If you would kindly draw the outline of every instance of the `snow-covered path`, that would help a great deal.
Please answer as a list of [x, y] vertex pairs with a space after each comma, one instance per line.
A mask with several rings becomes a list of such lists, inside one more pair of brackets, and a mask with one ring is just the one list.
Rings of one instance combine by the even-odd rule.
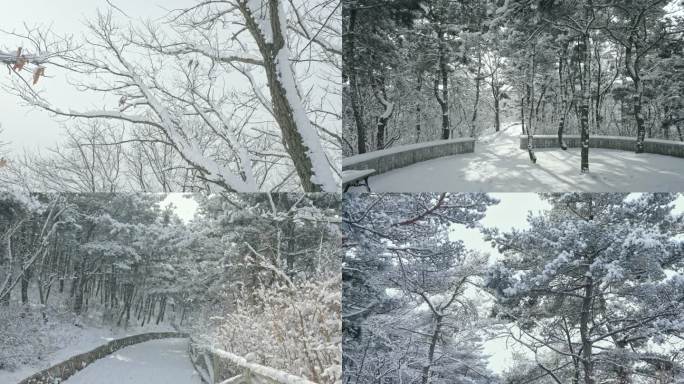
[[64, 382], [66, 384], [201, 384], [200, 375], [194, 370], [187, 353], [188, 349], [188, 339], [161, 339], [145, 342], [124, 348], [93, 363]]
[[498, 133], [485, 136], [478, 141], [474, 153], [444, 157], [418, 163], [372, 177], [368, 180], [373, 192], [424, 192], [465, 191], [509, 192], [620, 191], [647, 192], [684, 191], [684, 159], [652, 154], [637, 154], [627, 151], [590, 148], [590, 173], [584, 174], [579, 173], [580, 159], [580, 148], [571, 148], [566, 151], [556, 148], [534, 150], [538, 158], [537, 165], [530, 162], [527, 151], [519, 149], [520, 124], [510, 126]]

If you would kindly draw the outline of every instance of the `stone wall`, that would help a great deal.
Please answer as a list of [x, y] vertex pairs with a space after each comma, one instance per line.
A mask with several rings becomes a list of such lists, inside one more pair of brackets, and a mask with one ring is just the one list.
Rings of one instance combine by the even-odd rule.
[[63, 381], [76, 373], [95, 361], [125, 347], [136, 344], [152, 340], [166, 338], [184, 338], [189, 336], [187, 334], [172, 332], [160, 332], [156, 333], [148, 333], [131, 336], [111, 341], [93, 350], [73, 357], [63, 362], [41, 371], [22, 381], [18, 384], [50, 384]]
[[[649, 153], [680, 157], [684, 157], [684, 142], [653, 139], [645, 139], [644, 144], [644, 152]], [[590, 138], [590, 148], [600, 148], [630, 151], [634, 151], [636, 144], [636, 138], [630, 137], [608, 136], [594, 136]], [[557, 135], [535, 135], [533, 142], [535, 148], [559, 148]], [[565, 135], [563, 138], [568, 147], [575, 148], [580, 147], [580, 137], [575, 135]], [[520, 136], [520, 149], [527, 149], [527, 136]]]
[[443, 140], [394, 147], [389, 149], [376, 151], [344, 158], [342, 164], [343, 170], [352, 170], [375, 169], [377, 173], [382, 173], [423, 161], [457, 154], [470, 153], [474, 152], [475, 140], [471, 138], [465, 138], [461, 139]]

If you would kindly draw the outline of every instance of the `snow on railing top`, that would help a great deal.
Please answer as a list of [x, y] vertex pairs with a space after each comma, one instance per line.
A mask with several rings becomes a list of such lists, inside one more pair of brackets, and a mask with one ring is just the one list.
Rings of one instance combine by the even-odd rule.
[[317, 384], [302, 377], [297, 376], [269, 367], [254, 363], [243, 357], [223, 350], [211, 348], [206, 350], [219, 357], [227, 360], [239, 367], [250, 372], [250, 374], [276, 383], [287, 384]]
[[456, 139], [440, 140], [411, 144], [402, 145], [386, 149], [372, 151], [357, 155], [350, 156], [343, 159], [343, 165], [352, 164], [360, 161], [364, 161], [369, 159], [402, 153], [412, 151], [431, 148], [441, 146], [447, 146], [456, 143], [475, 143], [475, 138], [458, 138]]
[[[646, 138], [644, 141], [646, 153], [650, 153], [678, 157], [684, 157], [684, 142], [672, 140]], [[628, 136], [606, 136], [597, 135], [589, 137], [590, 147], [597, 148], [620, 150], [633, 150], [633, 147], [636, 142], [636, 137]], [[534, 135], [534, 147], [539, 148], [552, 148], [557, 146], [557, 135]], [[580, 136], [576, 135], [564, 135], [564, 140], [569, 147], [576, 147], [580, 145]], [[520, 149], [526, 149], [527, 145], [528, 137], [524, 135], [520, 135]]]

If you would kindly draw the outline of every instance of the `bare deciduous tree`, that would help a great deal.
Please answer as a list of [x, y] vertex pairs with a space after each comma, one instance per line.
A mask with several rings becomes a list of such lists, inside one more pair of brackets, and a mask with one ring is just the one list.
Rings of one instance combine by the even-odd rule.
[[[32, 57], [29, 61], [52, 64], [62, 67], [75, 77], [75, 86], [86, 97], [101, 95], [107, 104], [102, 108], [61, 107], [48, 100], [48, 92], [37, 91], [21, 76], [13, 76], [12, 91], [30, 105], [67, 118], [117, 122], [125, 126], [125, 135], [88, 144], [90, 153], [115, 150], [124, 144], [133, 150], [121, 150], [118, 159], [127, 159], [130, 165], [125, 172], [126, 184], [136, 189], [151, 187], [145, 175], [150, 175], [160, 190], [207, 188], [241, 192], [272, 190], [337, 191], [336, 182], [339, 114], [336, 103], [341, 52], [337, 45], [338, 4], [331, 2], [270, 1], [202, 1], [191, 7], [170, 12], [162, 23], [149, 21], [142, 26], [120, 27], [117, 23], [117, 7], [100, 14], [88, 24], [88, 34], [82, 47], [39, 30], [29, 30], [22, 36], [36, 42], [40, 52], [51, 52]], [[3, 54], [9, 65], [22, 56]], [[35, 69], [40, 76], [45, 69]]]

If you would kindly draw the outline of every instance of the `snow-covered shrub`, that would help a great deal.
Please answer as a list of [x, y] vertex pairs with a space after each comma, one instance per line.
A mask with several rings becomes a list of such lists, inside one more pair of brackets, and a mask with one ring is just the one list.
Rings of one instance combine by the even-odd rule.
[[319, 383], [341, 383], [341, 283], [339, 275], [323, 281], [295, 283], [294, 287], [262, 288], [250, 293], [246, 293], [236, 301], [236, 307], [223, 316], [210, 318], [207, 330], [199, 339], [210, 345], [243, 356], [253, 352], [257, 357], [257, 362], [293, 374], [302, 376]]
[[[55, 310], [38, 306], [22, 306], [13, 304], [9, 306], [0, 307], [0, 370], [12, 371], [22, 366], [29, 365], [33, 366], [38, 365], [46, 359], [50, 354], [66, 345], [77, 331], [73, 315]], [[66, 327], [74, 328], [70, 330]]]

